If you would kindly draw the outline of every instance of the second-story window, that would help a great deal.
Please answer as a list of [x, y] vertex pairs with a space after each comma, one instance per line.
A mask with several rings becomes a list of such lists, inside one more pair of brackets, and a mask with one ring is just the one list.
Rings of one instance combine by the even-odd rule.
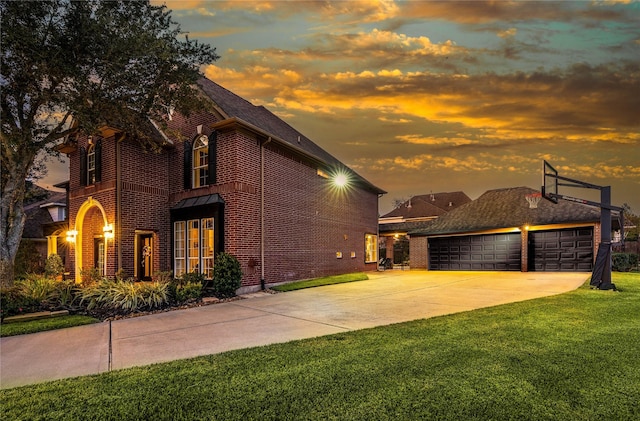
[[193, 188], [204, 186], [208, 184], [209, 158], [209, 139], [205, 136], [201, 136], [193, 143], [193, 156], [192, 160], [193, 172], [192, 178]]
[[95, 145], [89, 145], [87, 152], [87, 185], [95, 184], [96, 180], [96, 150]]
[[92, 141], [86, 148], [80, 147], [79, 151], [80, 155], [80, 185], [85, 186], [94, 184], [101, 181], [102, 167], [102, 143], [101, 139], [97, 139], [94, 144]]

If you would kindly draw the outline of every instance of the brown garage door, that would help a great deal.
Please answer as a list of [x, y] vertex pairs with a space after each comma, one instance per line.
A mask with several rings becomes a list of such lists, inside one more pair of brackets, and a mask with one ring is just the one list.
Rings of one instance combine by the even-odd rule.
[[429, 249], [429, 270], [486, 270], [517, 271], [521, 270], [520, 233], [509, 233], [507, 234], [494, 234], [467, 236], [432, 238], [428, 239]]
[[530, 271], [553, 271], [588, 272], [593, 270], [593, 227], [529, 232], [529, 239], [528, 258]]

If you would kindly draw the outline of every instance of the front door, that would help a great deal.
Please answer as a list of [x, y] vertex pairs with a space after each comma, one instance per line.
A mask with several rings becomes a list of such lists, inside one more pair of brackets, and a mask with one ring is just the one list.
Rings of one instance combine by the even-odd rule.
[[153, 273], [153, 234], [144, 234], [139, 236], [138, 247], [138, 280], [150, 281]]

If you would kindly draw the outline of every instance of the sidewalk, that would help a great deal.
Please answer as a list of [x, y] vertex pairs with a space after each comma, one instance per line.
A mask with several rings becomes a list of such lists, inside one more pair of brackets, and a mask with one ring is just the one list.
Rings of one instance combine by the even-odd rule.
[[369, 273], [370, 280], [301, 290], [278, 294], [258, 293], [246, 295], [242, 300], [91, 325], [0, 339], [0, 387], [5, 388], [137, 366], [331, 334], [448, 314], [563, 293], [578, 288], [590, 276], [584, 273], [456, 272], [386, 271]]

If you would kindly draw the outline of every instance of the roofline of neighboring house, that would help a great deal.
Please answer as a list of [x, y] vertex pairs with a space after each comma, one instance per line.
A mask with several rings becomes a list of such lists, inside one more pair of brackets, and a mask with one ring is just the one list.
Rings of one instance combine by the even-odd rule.
[[56, 202], [50, 202], [40, 205], [40, 208], [44, 208], [58, 206], [65, 206], [66, 208], [66, 203]]
[[[315, 156], [275, 135], [268, 132], [236, 116], [211, 124], [210, 127], [215, 130], [231, 130], [239, 127], [256, 135], [266, 138], [291, 152], [307, 160], [316, 165], [323, 170], [332, 169], [331, 164]], [[343, 164], [341, 170], [346, 170], [356, 178], [363, 187], [380, 195], [388, 193], [387, 192], [375, 186], [347, 166]]]

